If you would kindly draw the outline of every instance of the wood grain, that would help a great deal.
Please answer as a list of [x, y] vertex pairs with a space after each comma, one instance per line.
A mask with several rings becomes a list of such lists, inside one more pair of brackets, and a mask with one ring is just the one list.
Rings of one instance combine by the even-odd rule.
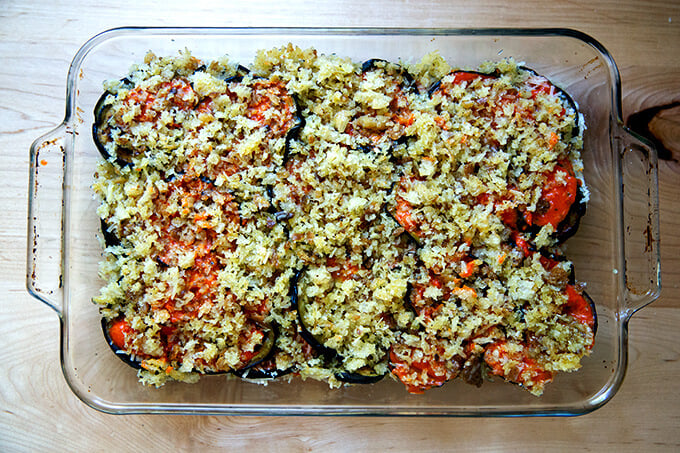
[[[467, 2], [442, 0], [400, 1], [267, 2], [165, 2], [161, 15], [156, 2], [142, 0], [105, 4], [91, 0], [33, 1], [6, 0], [0, 4], [0, 152], [1, 207], [0, 242], [0, 360], [0, 451], [143, 451], [168, 445], [177, 450], [257, 448], [262, 451], [377, 451], [512, 450], [678, 450], [680, 446], [680, 328], [680, 163], [671, 160], [659, 162], [659, 180], [663, 290], [660, 299], [634, 316], [630, 324], [630, 361], [626, 381], [612, 401], [592, 414], [570, 419], [459, 419], [160, 416], [113, 416], [99, 413], [81, 403], [67, 387], [59, 366], [59, 322], [55, 313], [26, 294], [24, 279], [29, 146], [34, 139], [59, 123], [63, 117], [66, 74], [71, 60], [83, 42], [104, 29], [125, 25], [264, 26], [527, 27], [574, 27], [592, 35], [610, 49], [622, 73], [624, 118], [638, 110], [680, 100], [680, 5], [677, 1], [579, 0], [550, 3], [536, 0]], [[670, 112], [656, 122], [655, 130], [673, 144], [678, 144], [678, 112]]]

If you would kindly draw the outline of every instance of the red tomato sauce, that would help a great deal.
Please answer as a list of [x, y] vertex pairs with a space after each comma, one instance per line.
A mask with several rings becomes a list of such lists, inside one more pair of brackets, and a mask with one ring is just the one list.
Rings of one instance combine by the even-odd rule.
[[592, 307], [583, 295], [583, 294], [577, 291], [574, 285], [567, 285], [566, 290], [565, 291], [568, 297], [568, 301], [565, 309], [566, 313], [572, 316], [579, 321], [585, 324], [593, 330], [594, 326], [595, 318]]
[[[140, 113], [134, 118], [138, 121], [154, 121], [160, 117], [160, 112], [168, 107], [174, 107], [181, 110], [189, 110], [194, 108], [198, 98], [195, 92], [188, 81], [182, 78], [176, 78], [171, 81], [164, 82], [154, 89], [149, 90], [137, 87], [130, 91], [125, 100], [130, 106], [135, 105], [139, 105], [140, 109]], [[159, 105], [158, 99], [168, 99], [169, 106]]]
[[109, 328], [109, 336], [114, 345], [121, 349], [125, 349], [127, 344], [127, 339], [134, 331], [129, 324], [125, 319], [119, 319], [112, 322]]
[[275, 137], [284, 136], [290, 130], [293, 125], [294, 117], [293, 113], [294, 101], [290, 95], [282, 82], [266, 80], [256, 80], [252, 86], [252, 97], [247, 107], [246, 113], [246, 117], [255, 121], [268, 128]]
[[408, 351], [407, 355], [409, 359], [402, 359], [403, 354], [397, 354], [393, 348], [390, 352], [390, 357], [391, 371], [406, 387], [408, 392], [414, 394], [421, 394], [428, 389], [441, 386], [449, 380], [454, 378], [457, 374], [447, 366], [446, 362], [437, 357], [425, 355], [422, 359], [414, 359], [417, 349], [409, 346], [399, 345], [399, 349]]
[[[563, 167], [558, 165], [554, 170], [546, 175], [546, 180], [541, 197], [542, 201], [548, 204], [548, 208], [543, 212], [534, 212], [532, 219], [533, 224], [540, 226], [550, 224], [556, 229], [559, 224], [567, 217], [568, 213], [576, 199], [578, 188], [578, 179], [569, 171]], [[563, 176], [558, 180], [558, 172]]]
[[[491, 370], [492, 374], [500, 376], [512, 382], [524, 385], [529, 388], [535, 386], [541, 386], [553, 380], [553, 373], [544, 369], [533, 359], [528, 357], [525, 346], [521, 351], [511, 353], [508, 349], [508, 345], [506, 341], [498, 341], [487, 346], [484, 355], [484, 359]], [[509, 370], [505, 370], [508, 363], [513, 363]]]

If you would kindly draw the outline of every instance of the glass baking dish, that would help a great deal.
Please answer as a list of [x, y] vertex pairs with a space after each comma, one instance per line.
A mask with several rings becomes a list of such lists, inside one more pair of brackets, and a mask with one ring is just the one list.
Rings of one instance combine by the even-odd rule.
[[[391, 29], [123, 28], [106, 31], [90, 39], [74, 57], [68, 76], [65, 119], [60, 126], [36, 140], [31, 147], [28, 232], [27, 281], [28, 292], [58, 312], [61, 329], [61, 366], [68, 385], [83, 402], [106, 413], [162, 413], [304, 415], [447, 415], [484, 416], [515, 415], [578, 415], [594, 410], [612, 398], [623, 381], [627, 364], [627, 325], [634, 312], [657, 298], [660, 290], [658, 236], [657, 159], [654, 147], [622, 126], [619, 72], [610, 54], [594, 39], [577, 31], [562, 29]], [[102, 254], [95, 200], [90, 187], [99, 155], [91, 138], [94, 105], [103, 91], [102, 80], [121, 77], [150, 50], [159, 55], [173, 55], [188, 47], [196, 57], [207, 60], [228, 54], [231, 60], [249, 64], [257, 50], [281, 46], [289, 43], [362, 61], [372, 58], [415, 61], [435, 49], [453, 65], [471, 69], [484, 61], [512, 57], [547, 77], [570, 93], [579, 105], [587, 123], [584, 141], [585, 178], [592, 196], [577, 235], [567, 242], [567, 255], [575, 262], [576, 278], [586, 283], [588, 292], [596, 303], [599, 323], [594, 350], [577, 373], [558, 374], [540, 398], [498, 379], [479, 388], [455, 381], [421, 395], [408, 394], [401, 383], [387, 378], [378, 383], [330, 390], [325, 383], [295, 379], [292, 383], [276, 382], [264, 386], [225, 376], [204, 376], [198, 384], [171, 383], [159, 389], [143, 387], [137, 381], [136, 372], [113, 355], [103, 337], [97, 307], [90, 301], [102, 284], [96, 273]]]

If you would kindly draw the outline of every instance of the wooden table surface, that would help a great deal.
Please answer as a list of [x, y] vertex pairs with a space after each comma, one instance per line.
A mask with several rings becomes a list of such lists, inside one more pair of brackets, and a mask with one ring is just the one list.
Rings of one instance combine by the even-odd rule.
[[555, 3], [537, 0], [513, 1], [377, 0], [212, 2], [199, 0], [180, 2], [127, 1], [116, 5], [90, 0], [6, 0], [0, 1], [0, 179], [5, 187], [0, 193], [0, 364], [0, 451], [134, 451], [220, 447], [229, 450], [245, 447], [266, 451], [335, 450], [441, 451], [456, 448], [469, 450], [570, 449], [617, 450], [680, 449], [680, 257], [680, 107], [660, 112], [651, 129], [664, 141], [668, 153], [659, 164], [659, 183], [663, 293], [658, 300], [635, 315], [630, 324], [630, 362], [625, 382], [613, 400], [592, 414], [573, 418], [464, 419], [429, 418], [243, 417], [134, 415], [116, 416], [102, 414], [82, 404], [66, 385], [59, 363], [59, 324], [55, 312], [29, 296], [25, 289], [26, 219], [29, 146], [33, 140], [58, 124], [63, 118], [66, 76], [70, 62], [82, 43], [98, 32], [122, 25], [246, 26], [543, 27], [574, 27], [598, 39], [614, 56], [622, 75], [624, 117], [642, 109], [680, 101], [680, 3], [676, 0], [573, 0]]

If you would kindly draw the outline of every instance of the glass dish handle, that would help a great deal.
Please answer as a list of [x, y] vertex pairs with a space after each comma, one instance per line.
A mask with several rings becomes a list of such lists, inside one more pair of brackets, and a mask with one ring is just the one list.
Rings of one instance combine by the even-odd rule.
[[619, 123], [617, 136], [620, 145], [618, 149], [620, 153], [623, 234], [625, 299], [624, 304], [624, 316], [629, 317], [637, 311], [658, 298], [661, 289], [660, 274], [658, 182], [658, 161], [656, 149], [645, 139]]
[[62, 246], [65, 152], [66, 140], [69, 133], [67, 126], [63, 124], [33, 142], [30, 151], [29, 197], [28, 210], [27, 255], [26, 282], [29, 293], [62, 315]]

